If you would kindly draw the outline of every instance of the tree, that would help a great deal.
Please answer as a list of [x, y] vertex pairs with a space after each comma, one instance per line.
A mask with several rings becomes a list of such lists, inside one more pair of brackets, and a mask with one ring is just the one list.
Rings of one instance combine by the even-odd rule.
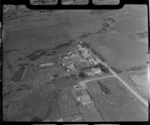
[[101, 70], [106, 73], [109, 73], [109, 69], [104, 65], [101, 64]]
[[76, 79], [76, 77], [77, 79], [76, 74], [70, 74], [70, 76], [72, 79]]
[[87, 76], [82, 70], [79, 74], [79, 77], [85, 78]]
[[31, 121], [34, 122], [42, 122], [42, 119], [38, 117], [34, 116], [32, 119], [31, 117]]

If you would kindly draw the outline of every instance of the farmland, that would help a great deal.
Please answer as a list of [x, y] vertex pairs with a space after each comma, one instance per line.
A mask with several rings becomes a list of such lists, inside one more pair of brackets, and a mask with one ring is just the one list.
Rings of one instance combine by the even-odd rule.
[[[3, 111], [4, 121], [86, 121], [90, 120], [109, 121], [146, 121], [148, 116], [146, 106], [142, 102], [143, 98], [136, 93], [133, 88], [129, 89], [129, 85], [126, 85], [126, 82], [119, 76], [123, 74], [126, 69], [126, 74], [130, 73], [131, 69], [139, 69], [132, 67], [146, 66], [147, 57], [146, 53], [148, 48], [147, 39], [147, 15], [145, 6], [135, 6], [135, 7], [128, 5], [121, 9], [112, 11], [110, 10], [56, 10], [50, 11], [34, 10], [30, 10], [25, 7], [16, 9], [12, 8], [4, 12], [3, 17], [4, 21], [3, 50], [4, 69], [3, 74]], [[81, 71], [91, 75], [90, 77], [81, 78], [78, 74], [81, 69], [87, 65], [91, 65], [92, 70], [90, 69]], [[81, 92], [79, 89], [80, 96], [76, 98], [73, 93], [75, 91], [74, 86], [81, 84]], [[92, 56], [94, 55], [102, 62], [98, 70], [93, 67], [93, 63], [97, 63], [97, 60]], [[140, 82], [143, 77], [132, 76], [132, 80], [138, 84], [143, 89]], [[90, 48], [82, 47], [80, 41], [84, 43], [90, 44]], [[91, 114], [98, 117], [92, 118]], [[112, 71], [116, 68], [116, 73]], [[73, 66], [69, 64], [73, 62]], [[147, 93], [143, 95], [146, 97]], [[67, 70], [69, 68], [72, 70]]]
[[[139, 101], [123, 86], [122, 87], [120, 83], [117, 79], [113, 78], [109, 78], [107, 79], [101, 80], [98, 82], [91, 82], [87, 83], [88, 89], [99, 111], [102, 115], [103, 116], [105, 121], [135, 121], [139, 120], [140, 121], [148, 119], [146, 118], [147, 114], [145, 114], [146, 110], [146, 108], [142, 107], [141, 106], [140, 102], [136, 102]], [[102, 85], [106, 88], [104, 92], [103, 91]], [[99, 83], [103, 84], [100, 86]], [[136, 115], [131, 115], [134, 114]], [[138, 112], [139, 110], [139, 114]]]

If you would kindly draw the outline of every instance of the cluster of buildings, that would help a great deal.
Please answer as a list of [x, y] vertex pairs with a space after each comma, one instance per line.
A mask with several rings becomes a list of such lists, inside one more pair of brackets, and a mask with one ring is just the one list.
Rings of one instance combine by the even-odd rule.
[[[77, 107], [76, 107], [78, 110], [78, 112], [74, 113], [70, 113], [70, 115], [66, 115], [61, 118], [57, 119], [57, 122], [70, 121], [102, 121], [101, 117], [98, 111], [94, 102], [93, 101], [93, 100], [87, 90], [87, 87], [83, 85], [77, 84], [76, 86], [75, 84], [71, 90], [71, 93], [76, 101], [73, 103], [76, 103]], [[70, 109], [73, 106], [69, 105], [71, 106]], [[66, 105], [68, 105], [67, 103]]]
[[73, 92], [74, 97], [79, 104], [78, 106], [80, 113], [81, 113], [84, 120], [85, 121], [103, 121], [103, 120], [92, 98], [88, 91], [88, 87], [85, 85], [78, 84], [77, 86], [76, 84], [72, 90], [72, 94]]
[[[93, 99], [93, 98], [89, 92], [89, 88], [88, 87], [84, 82], [80, 82], [80, 84], [75, 85], [69, 89], [70, 88], [66, 89], [64, 93], [62, 93], [58, 100], [59, 100], [61, 115], [61, 116], [55, 119], [46, 119], [45, 121], [55, 120], [59, 122], [68, 121], [103, 121], [103, 120], [101, 116]], [[40, 67], [50, 67], [50, 68], [52, 72], [54, 71], [56, 67], [60, 66], [62, 68], [66, 70], [64, 71], [63, 69], [61, 76], [71, 76], [71, 74], [79, 74], [82, 72], [83, 72], [88, 76], [93, 76], [98, 74], [102, 74], [103, 71], [104, 73], [104, 67], [102, 67], [102, 65], [99, 61], [97, 57], [95, 57], [93, 53], [91, 51], [90, 47], [88, 47], [81, 42], [78, 43], [72, 51], [68, 50], [70, 51], [62, 54], [63, 55], [59, 55], [58, 54], [59, 58], [57, 58], [59, 62], [57, 66], [56, 65], [54, 62], [44, 63], [45, 64], [40, 64]]]
[[101, 69], [100, 67], [96, 67], [94, 68], [93, 66], [98, 64], [97, 60], [95, 59], [94, 58], [92, 55], [91, 49], [83, 46], [82, 44], [84, 43], [80, 42], [77, 46], [77, 48], [75, 50], [68, 52], [66, 56], [65, 56], [61, 59], [62, 61], [62, 66], [66, 68], [67, 68], [67, 72], [71, 72], [70, 73], [74, 72], [85, 71], [83, 72], [89, 76], [91, 76], [97, 74], [101, 74]]

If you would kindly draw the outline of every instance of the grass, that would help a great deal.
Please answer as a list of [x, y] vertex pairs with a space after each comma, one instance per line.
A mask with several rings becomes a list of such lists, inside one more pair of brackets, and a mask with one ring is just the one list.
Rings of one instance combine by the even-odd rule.
[[85, 42], [84, 41], [82, 46], [88, 48], [90, 48], [92, 49], [91, 50], [95, 55], [99, 57], [101, 61], [106, 62], [108, 61], [100, 54], [92, 48], [90, 46], [90, 44]]
[[25, 66], [21, 66], [15, 73], [11, 78], [11, 81], [16, 82], [22, 81], [21, 80], [22, 76], [24, 73], [26, 67]]
[[110, 68], [117, 73], [122, 73], [122, 71], [117, 69], [113, 67]]
[[46, 51], [44, 50], [38, 49], [40, 50], [37, 50], [27, 56], [27, 58], [28, 58], [32, 61], [36, 60], [37, 59], [46, 54]]
[[141, 70], [145, 68], [147, 68], [147, 66], [146, 65], [143, 65], [139, 66], [133, 67], [125, 71], [134, 71]]
[[54, 47], [54, 50], [60, 49], [60, 48], [71, 45], [71, 42], [66, 42], [68, 43], [63, 43], [58, 45]]

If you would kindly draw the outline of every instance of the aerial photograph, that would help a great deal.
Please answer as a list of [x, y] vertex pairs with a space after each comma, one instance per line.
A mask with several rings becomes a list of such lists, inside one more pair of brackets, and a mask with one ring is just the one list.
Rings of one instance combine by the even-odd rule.
[[[88, 9], [73, 9], [67, 10], [63, 9], [53, 10], [33, 10], [29, 9], [24, 5], [3, 5], [3, 12], [3, 84], [3, 121], [17, 121], [40, 122], [111, 122], [134, 121], [148, 121], [148, 92], [149, 88], [148, 81], [148, 54], [148, 28], [147, 5], [134, 5], [128, 4], [119, 9], [108, 10]], [[82, 3], [83, 0], [77, 0], [77, 1]]]

